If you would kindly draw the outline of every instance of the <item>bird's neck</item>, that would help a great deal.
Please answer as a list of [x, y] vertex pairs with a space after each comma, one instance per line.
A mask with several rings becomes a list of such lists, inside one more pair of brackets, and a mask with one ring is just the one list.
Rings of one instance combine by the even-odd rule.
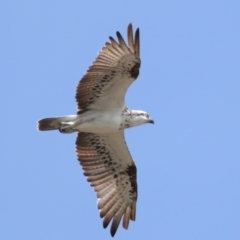
[[122, 118], [123, 116], [121, 124], [120, 129], [124, 129], [128, 128], [133, 127], [144, 124], [142, 121], [141, 117], [142, 111], [136, 110], [132, 110], [127, 107], [123, 110]]

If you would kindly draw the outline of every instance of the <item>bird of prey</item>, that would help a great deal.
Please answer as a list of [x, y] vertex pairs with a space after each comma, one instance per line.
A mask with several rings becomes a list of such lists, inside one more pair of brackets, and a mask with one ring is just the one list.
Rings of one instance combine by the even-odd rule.
[[58, 117], [47, 118], [39, 120], [37, 128], [41, 131], [58, 130], [62, 133], [70, 133], [77, 132], [76, 147], [76, 154], [87, 180], [94, 189], [98, 198], [97, 202], [97, 206], [100, 212], [100, 217], [103, 218], [103, 226], [105, 229], [112, 220], [110, 233], [114, 237], [121, 219], [123, 218], [122, 222], [123, 228], [128, 229], [130, 219], [134, 221], [136, 217], [137, 185], [137, 170], [134, 162], [127, 148], [124, 137], [124, 129], [148, 123], [154, 123], [147, 112], [129, 109], [125, 104], [124, 100], [126, 92], [131, 83], [138, 77], [141, 62], [140, 59], [140, 43], [139, 28], [134, 35], [132, 25], [133, 24], [129, 24], [127, 30], [127, 45], [119, 32], [116, 32], [118, 41], [111, 37], [99, 53], [97, 57], [79, 82], [76, 90], [77, 114]]

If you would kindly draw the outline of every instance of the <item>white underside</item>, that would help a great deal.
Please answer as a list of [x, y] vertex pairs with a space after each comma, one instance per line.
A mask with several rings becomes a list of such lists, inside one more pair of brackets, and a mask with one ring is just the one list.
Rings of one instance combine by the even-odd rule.
[[73, 120], [62, 122], [64, 123], [73, 129], [82, 132], [101, 133], [114, 132], [119, 130], [120, 125], [122, 121], [122, 111], [121, 109], [119, 110], [110, 111], [106, 112], [93, 110], [90, 110], [84, 113], [80, 114], [76, 116], [72, 116]]

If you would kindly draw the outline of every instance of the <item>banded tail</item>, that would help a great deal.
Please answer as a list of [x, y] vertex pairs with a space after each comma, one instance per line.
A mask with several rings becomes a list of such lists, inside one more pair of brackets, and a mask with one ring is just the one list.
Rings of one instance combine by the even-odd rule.
[[77, 115], [70, 115], [61, 117], [45, 118], [38, 121], [38, 125], [37, 126], [38, 130], [43, 131], [56, 130], [60, 130], [64, 123], [66, 123], [74, 121], [77, 117]]

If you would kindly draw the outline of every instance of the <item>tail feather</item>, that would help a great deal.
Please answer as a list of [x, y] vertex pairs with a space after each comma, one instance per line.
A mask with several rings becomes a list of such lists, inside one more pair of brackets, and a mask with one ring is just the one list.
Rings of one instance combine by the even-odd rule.
[[60, 123], [59, 118], [44, 118], [46, 119], [42, 119], [38, 121], [38, 130], [43, 131], [54, 130], [59, 129], [61, 122]]
[[38, 121], [38, 127], [37, 125], [38, 130], [42, 131], [55, 130], [60, 128], [63, 122], [67, 122], [75, 120], [77, 117], [77, 115], [70, 115], [61, 117], [45, 118]]

